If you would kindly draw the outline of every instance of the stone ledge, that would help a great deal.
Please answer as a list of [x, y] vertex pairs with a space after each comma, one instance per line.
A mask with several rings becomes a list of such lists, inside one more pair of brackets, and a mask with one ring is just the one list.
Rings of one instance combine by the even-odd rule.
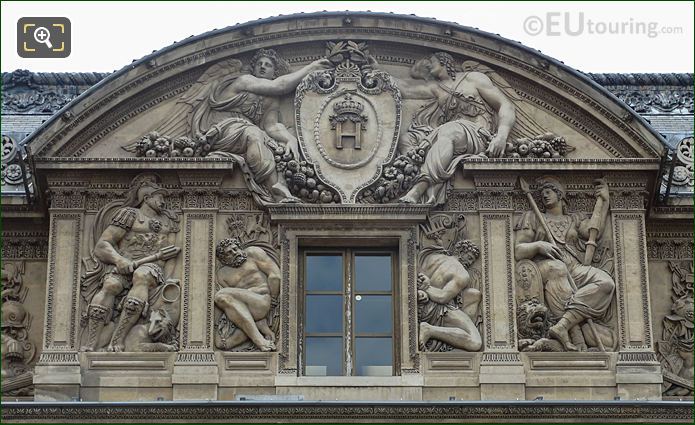
[[222, 359], [221, 364], [224, 366], [219, 369], [230, 373], [237, 374], [256, 375], [260, 374], [264, 375], [273, 374], [275, 367], [277, 353], [249, 352], [219, 352]]
[[84, 363], [87, 370], [102, 371], [131, 371], [135, 372], [144, 371], [155, 371], [168, 370], [173, 362], [175, 353], [118, 353], [95, 352], [91, 353], [83, 353], [84, 357]]
[[401, 376], [288, 376], [276, 375], [274, 384], [278, 387], [329, 387], [334, 388], [365, 387], [420, 387], [422, 384], [422, 377], [417, 378]]
[[531, 371], [578, 371], [607, 370], [611, 369], [612, 358], [616, 357], [615, 353], [603, 353], [599, 352], [591, 353], [577, 353], [565, 352], [557, 353], [539, 352], [535, 353], [531, 352], [526, 352], [522, 354], [522, 359], [526, 360]]
[[479, 368], [479, 353], [458, 352], [440, 353], [430, 352], [432, 353], [423, 353], [422, 356], [425, 363], [425, 369], [426, 373], [445, 373], [447, 374], [465, 372], [473, 372]]
[[655, 171], [660, 169], [660, 163], [658, 158], [560, 158], [556, 159], [536, 158], [470, 158], [461, 162], [463, 170], [490, 171], [518, 171], [531, 170], [536, 171], [545, 170], [554, 172], [561, 171], [594, 171], [598, 170], [605, 171], [646, 171], [650, 170]]
[[276, 204], [268, 207], [271, 221], [282, 222], [307, 222], [328, 221], [351, 222], [359, 221], [360, 223], [369, 222], [414, 223], [423, 222], [430, 209], [428, 205], [388, 204], [375, 205], [367, 204], [335, 204], [323, 205], [301, 204]]
[[150, 422], [211, 422], [228, 423], [231, 417], [240, 422], [277, 421], [291, 422], [324, 421], [347, 422], [397, 422], [407, 420], [435, 423], [440, 422], [461, 422], [464, 417], [467, 422], [526, 422], [530, 423], [547, 422], [607, 422], [693, 423], [692, 401], [611, 401], [597, 402], [575, 401], [465, 401], [431, 402], [408, 401], [400, 402], [366, 401], [353, 402], [327, 401], [288, 401], [172, 402], [156, 402], [106, 403], [85, 402], [43, 403], [32, 402], [28, 403], [16, 402], [2, 403], [2, 422], [7, 423], [38, 422], [69, 422], [74, 423], [143, 421]]
[[181, 169], [212, 170], [219, 169], [231, 171], [235, 162], [229, 158], [209, 158], [205, 157], [187, 158], [178, 157], [174, 158], [117, 157], [36, 157], [35, 161], [37, 169], [61, 169], [68, 168], [73, 169], [77, 165], [81, 169], [104, 169], [108, 168], [129, 169]]

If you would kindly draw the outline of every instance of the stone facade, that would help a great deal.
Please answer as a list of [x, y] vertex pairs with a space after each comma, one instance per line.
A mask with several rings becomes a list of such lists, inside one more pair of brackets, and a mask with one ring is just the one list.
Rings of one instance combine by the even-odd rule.
[[[3, 396], [25, 401], [284, 400], [405, 400], [413, 403], [411, 419], [422, 419], [422, 400], [693, 400], [692, 75], [584, 75], [532, 50], [484, 32], [414, 17], [344, 12], [274, 18], [214, 31], [156, 52], [111, 75], [49, 76], [20, 72], [4, 75], [3, 112]], [[337, 373], [311, 356], [331, 338], [339, 344]], [[340, 288], [327, 290], [329, 269], [313, 269], [309, 259], [344, 258], [336, 270]], [[367, 342], [384, 342], [386, 363], [365, 363]], [[360, 260], [388, 258], [378, 278], [360, 272]], [[339, 297], [339, 306], [312, 317], [313, 300]], [[362, 317], [380, 317], [389, 329], [360, 331]], [[650, 412], [634, 412], [650, 420], [678, 419], [681, 411]], [[44, 418], [14, 405], [7, 419]], [[20, 117], [33, 118], [50, 115], [36, 128], [20, 128]], [[337, 310], [340, 326], [335, 334], [322, 327]], [[389, 307], [363, 310], [378, 299]], [[322, 406], [309, 403], [297, 418]], [[442, 419], [457, 414], [442, 406]], [[312, 284], [314, 271], [325, 279]], [[548, 410], [548, 419], [565, 414]], [[368, 278], [374, 287], [359, 289]]]

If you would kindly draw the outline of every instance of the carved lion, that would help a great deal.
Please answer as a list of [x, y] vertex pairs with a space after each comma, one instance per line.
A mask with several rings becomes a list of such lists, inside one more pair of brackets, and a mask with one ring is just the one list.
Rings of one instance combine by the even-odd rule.
[[165, 309], [160, 308], [151, 311], [147, 324], [139, 324], [133, 327], [126, 339], [126, 351], [154, 352], [173, 351], [178, 351], [178, 345], [176, 333], [176, 327], [173, 320]]
[[517, 311], [517, 325], [520, 338], [518, 342], [519, 347], [519, 351], [544, 351], [557, 352], [564, 351], [560, 342], [556, 340], [548, 338], [548, 330], [554, 324], [551, 320], [548, 308], [537, 299], [533, 298], [525, 301], [518, 306]]

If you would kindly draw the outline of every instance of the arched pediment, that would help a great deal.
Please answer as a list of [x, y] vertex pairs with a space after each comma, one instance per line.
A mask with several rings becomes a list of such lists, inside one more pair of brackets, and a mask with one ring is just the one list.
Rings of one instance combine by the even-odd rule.
[[[393, 75], [407, 77], [409, 68], [420, 58], [438, 51], [450, 52], [459, 64], [469, 61], [490, 68], [513, 88], [527, 113], [543, 127], [566, 138], [578, 148], [570, 158], [658, 158], [661, 147], [658, 137], [639, 116], [583, 74], [518, 43], [476, 29], [421, 18], [388, 14], [347, 12], [324, 13], [277, 17], [213, 31], [184, 40], [145, 57], [111, 75], [73, 101], [32, 135], [30, 143], [32, 151], [40, 157], [116, 157], [129, 155], [119, 148], [152, 129], [171, 112], [171, 106], [212, 66], [233, 57], [245, 62], [260, 48], [273, 48], [288, 61], [293, 70], [325, 55], [326, 41], [353, 40], [368, 43], [371, 54]], [[408, 108], [404, 107], [404, 123], [407, 128]], [[291, 122], [292, 116], [282, 118]]]

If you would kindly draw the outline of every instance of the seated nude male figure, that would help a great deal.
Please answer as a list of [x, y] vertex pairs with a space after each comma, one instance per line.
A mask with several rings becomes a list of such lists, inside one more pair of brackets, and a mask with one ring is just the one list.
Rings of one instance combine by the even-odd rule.
[[280, 276], [280, 271], [278, 266], [272, 258], [261, 248], [253, 246], [242, 248], [240, 241], [235, 238], [228, 238], [221, 241], [217, 247], [217, 257], [223, 265], [217, 272], [217, 280], [222, 289], [217, 292], [214, 299], [215, 305], [223, 311], [227, 317], [237, 328], [230, 336], [223, 341], [218, 340], [215, 344], [219, 348], [227, 350], [235, 347], [249, 339], [262, 351], [271, 351], [275, 349], [273, 333], [269, 327], [266, 318], [271, 308], [271, 300], [279, 294]]

